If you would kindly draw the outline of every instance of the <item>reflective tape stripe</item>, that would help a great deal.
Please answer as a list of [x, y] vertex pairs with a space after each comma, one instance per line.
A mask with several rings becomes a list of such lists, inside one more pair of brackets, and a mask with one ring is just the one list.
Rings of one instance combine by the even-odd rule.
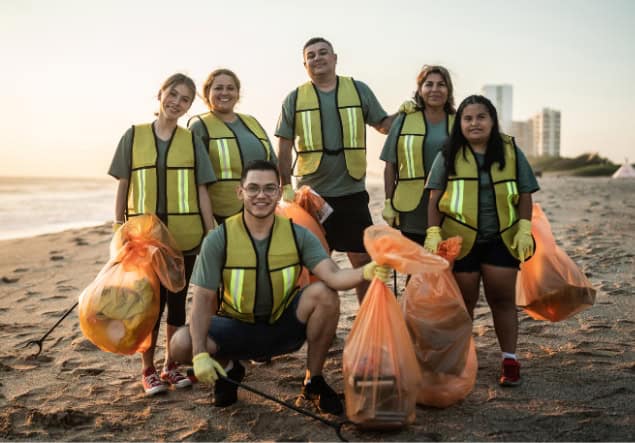
[[509, 215], [507, 227], [511, 226], [513, 222], [516, 218], [516, 209], [513, 204], [511, 196], [518, 194], [517, 190], [516, 181], [506, 182], [506, 188], [507, 194], [506, 198], [508, 206]]
[[240, 311], [241, 301], [245, 274], [245, 270], [241, 269], [235, 269], [231, 271], [231, 284], [229, 289], [233, 302], [233, 304], [239, 312]]
[[356, 108], [347, 108], [348, 119], [349, 133], [349, 145], [347, 146], [353, 147], [357, 147], [356, 138], [357, 140], [357, 113], [355, 112]]
[[314, 144], [312, 136], [311, 122], [310, 113], [312, 111], [305, 111], [301, 113], [301, 119], [303, 128], [304, 138], [304, 143], [307, 150], [314, 150]]
[[284, 295], [286, 296], [290, 292], [293, 287], [295, 283], [295, 267], [291, 266], [293, 267], [288, 267], [281, 270], [282, 274]]
[[452, 199], [450, 203], [451, 212], [455, 214], [457, 219], [465, 224], [465, 219], [463, 215], [463, 202], [464, 184], [464, 180], [455, 180], [450, 183], [452, 183], [452, 193], [451, 195]]
[[147, 169], [142, 169], [137, 171], [136, 175], [137, 187], [136, 192], [137, 190], [137, 202], [136, 204], [138, 213], [145, 213], [146, 211], [145, 203], [146, 195], [145, 191], [146, 187], [146, 182], [147, 176], [146, 178]]
[[409, 178], [415, 177], [414, 164], [414, 154], [413, 150], [414, 140], [414, 136], [410, 135], [406, 135], [404, 138], [404, 150], [406, 158], [405, 160], [406, 164], [406, 169], [408, 179]]
[[226, 139], [217, 139], [216, 142], [218, 150], [220, 169], [219, 174], [221, 179], [229, 179], [233, 178], [231, 168], [231, 161], [228, 143]]
[[189, 198], [188, 200], [189, 192], [189, 179], [190, 171], [182, 169], [177, 171], [178, 196], [177, 194], [178, 205], [178, 209], [179, 213], [189, 213], [190, 211]]

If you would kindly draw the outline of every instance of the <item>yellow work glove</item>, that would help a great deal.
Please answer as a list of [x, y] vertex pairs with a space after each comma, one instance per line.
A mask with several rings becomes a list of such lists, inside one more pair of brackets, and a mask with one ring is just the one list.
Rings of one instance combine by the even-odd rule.
[[285, 184], [282, 189], [282, 197], [285, 202], [294, 202], [295, 198], [295, 192], [291, 184]]
[[400, 106], [398, 110], [399, 113], [403, 113], [408, 114], [413, 113], [417, 111], [417, 106], [415, 102], [411, 100], [405, 100]]
[[424, 244], [424, 249], [431, 253], [436, 254], [439, 244], [442, 240], [441, 233], [441, 228], [438, 226], [432, 226], [426, 229], [426, 236]]
[[192, 360], [194, 373], [199, 382], [214, 385], [220, 374], [221, 375], [226, 377], [227, 375], [223, 367], [206, 352], [203, 352], [196, 355]]
[[390, 226], [399, 226], [399, 213], [393, 209], [391, 199], [387, 197], [382, 213], [382, 217], [386, 222]]
[[528, 258], [532, 256], [534, 252], [534, 244], [531, 232], [531, 221], [524, 219], [520, 219], [518, 223], [518, 230], [513, 239], [513, 242], [511, 247], [517, 251], [521, 262], [524, 262], [526, 258]]
[[385, 283], [388, 283], [390, 279], [391, 268], [387, 266], [378, 265], [375, 261], [372, 261], [362, 267], [364, 281], [365, 280], [369, 281], [376, 277]]

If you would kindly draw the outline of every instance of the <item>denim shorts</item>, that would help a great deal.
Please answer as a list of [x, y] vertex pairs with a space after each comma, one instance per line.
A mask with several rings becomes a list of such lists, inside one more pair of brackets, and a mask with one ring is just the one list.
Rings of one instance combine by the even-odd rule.
[[214, 356], [218, 358], [235, 360], [264, 359], [275, 356], [294, 352], [301, 348], [306, 340], [306, 324], [301, 322], [297, 318], [296, 313], [302, 294], [301, 289], [293, 301], [274, 324], [264, 322], [248, 323], [224, 316], [214, 316], [211, 322], [208, 334], [218, 346], [218, 351]]
[[508, 268], [519, 268], [520, 261], [513, 257], [499, 236], [491, 240], [482, 242], [475, 242], [471, 250], [466, 256], [459, 260], [455, 261], [453, 268], [453, 272], [477, 272], [481, 270], [481, 265], [486, 264], [499, 267]]

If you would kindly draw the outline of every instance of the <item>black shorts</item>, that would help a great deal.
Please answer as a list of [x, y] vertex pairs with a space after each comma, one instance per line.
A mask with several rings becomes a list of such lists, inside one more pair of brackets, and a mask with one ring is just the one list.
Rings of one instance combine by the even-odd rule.
[[489, 241], [481, 242], [476, 242], [473, 246], [471, 251], [462, 259], [455, 261], [453, 268], [453, 272], [477, 272], [481, 270], [481, 265], [484, 264], [506, 268], [519, 268], [520, 261], [513, 257], [499, 236]]
[[331, 249], [343, 252], [353, 252], [366, 253], [363, 243], [363, 233], [365, 229], [373, 224], [368, 205], [369, 203], [369, 196], [366, 190], [358, 193], [336, 197], [323, 197], [326, 202], [333, 208], [333, 213], [324, 221], [323, 226], [326, 232], [326, 239]]
[[186, 283], [183, 289], [176, 293], [170, 291], [162, 285], [160, 287], [160, 309], [159, 316], [155, 325], [154, 330], [159, 330], [161, 319], [167, 303], [167, 324], [173, 326], [184, 326], [186, 318], [186, 302], [190, 279], [196, 259], [197, 255], [184, 255], [184, 263]]
[[423, 246], [425, 242], [426, 234], [422, 234], [410, 232], [401, 231], [401, 232], [404, 236], [422, 246]]

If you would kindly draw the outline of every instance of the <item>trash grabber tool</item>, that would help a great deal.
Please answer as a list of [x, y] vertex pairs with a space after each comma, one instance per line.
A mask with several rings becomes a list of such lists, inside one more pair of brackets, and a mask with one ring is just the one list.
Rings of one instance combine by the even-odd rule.
[[349, 441], [342, 436], [341, 431], [342, 425], [349, 424], [353, 423], [347, 420], [339, 422], [328, 420], [311, 412], [286, 402], [254, 388], [226, 377], [221, 376], [220, 378], [234, 385], [254, 393], [282, 405], [295, 411], [308, 416], [321, 422], [334, 429], [340, 441], [345, 442]]
[[26, 348], [37, 343], [38, 347], [38, 351], [32, 357], [37, 357], [41, 353], [43, 344], [44, 341], [51, 332], [71, 313], [78, 304], [78, 301], [73, 304], [73, 306], [66, 311], [48, 331], [38, 340], [31, 340], [22, 345], [16, 346], [19, 348]]

